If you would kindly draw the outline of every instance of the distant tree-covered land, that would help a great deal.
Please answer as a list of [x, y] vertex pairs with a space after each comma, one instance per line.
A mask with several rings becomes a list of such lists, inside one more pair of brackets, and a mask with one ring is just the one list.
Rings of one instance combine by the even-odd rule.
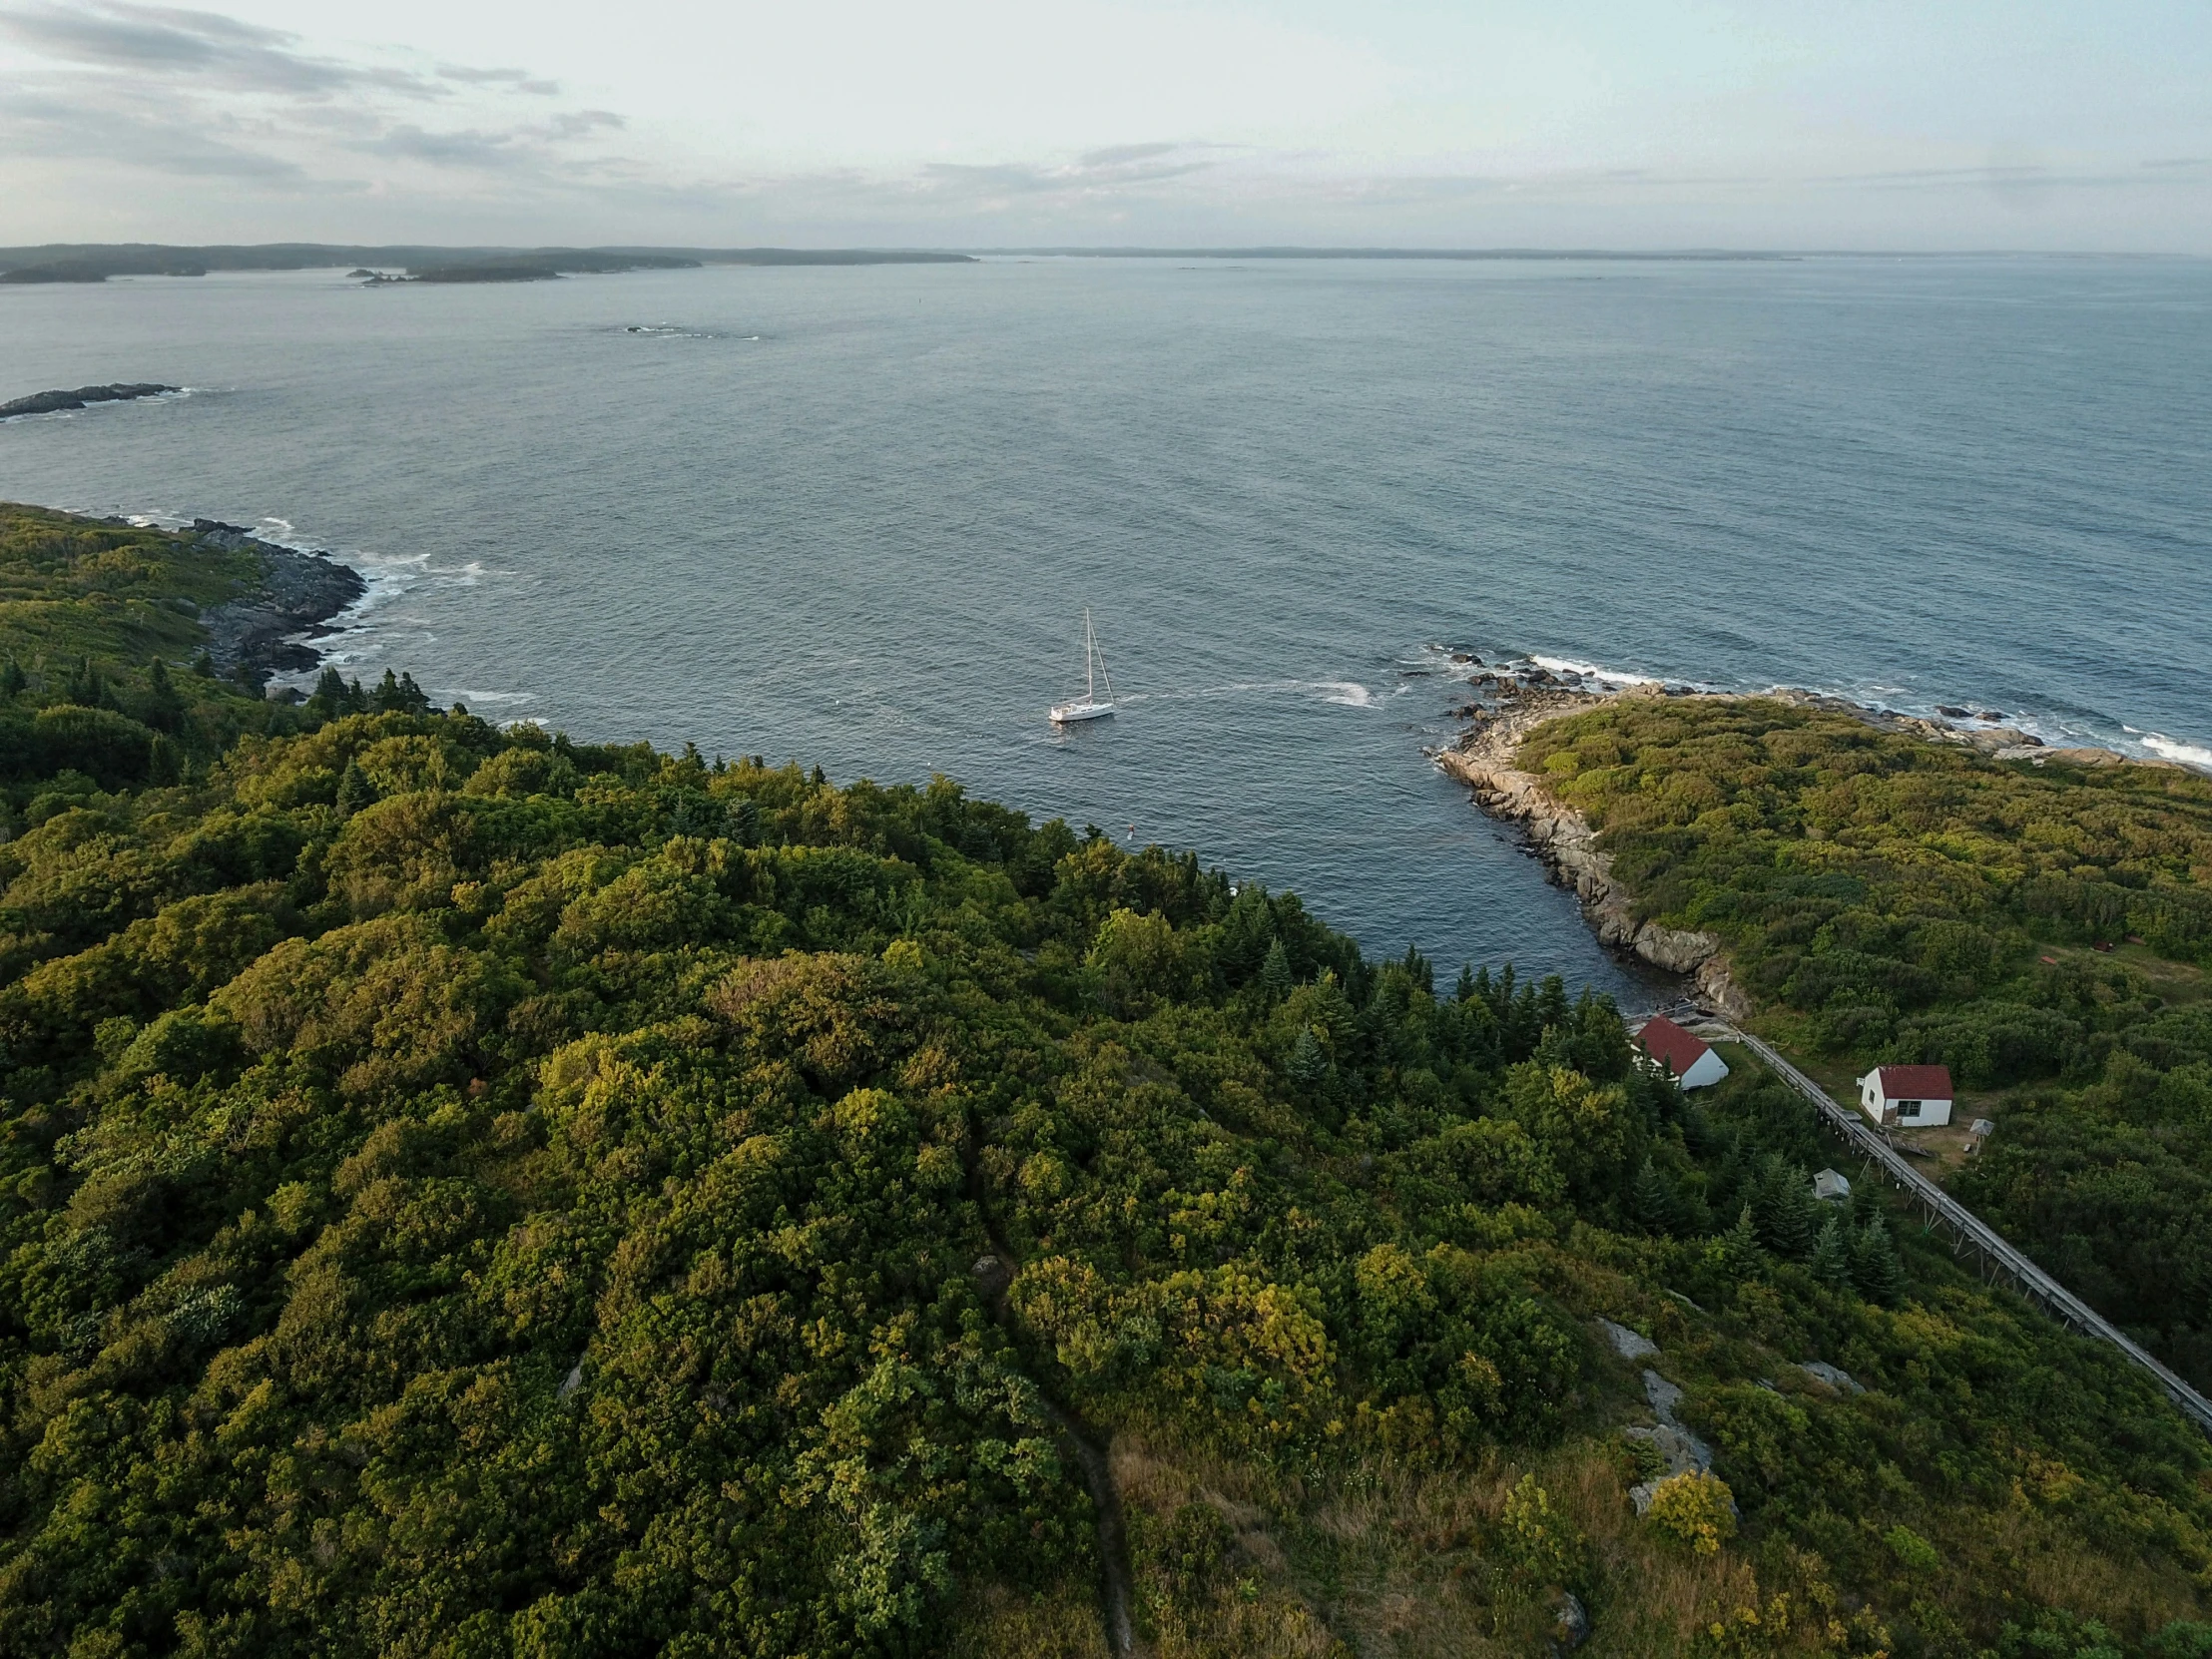
[[1960, 748], [1876, 731], [1849, 716], [1769, 700], [1625, 699], [1536, 731], [1522, 758], [1592, 820], [1645, 914], [1717, 932], [1778, 1033], [1861, 1070], [1882, 1062], [1941, 1062], [1991, 1110], [1998, 1131], [1954, 1183], [1959, 1195], [2200, 1387], [2212, 1387], [2212, 1018], [2204, 971], [2212, 965], [2212, 779], [2172, 766], [1997, 762]]
[[[852, 249], [482, 248], [290, 244], [193, 247], [58, 244], [0, 250], [0, 283], [100, 282], [112, 276], [203, 276], [212, 271], [287, 271], [367, 267], [432, 273], [465, 270], [479, 273], [537, 267], [550, 274], [684, 268], [698, 265], [830, 266], [975, 263], [972, 256], [928, 250]], [[513, 275], [434, 277], [440, 280], [522, 280], [530, 277]]]
[[[0, 1652], [16, 1654], [1104, 1655], [1101, 1576], [1125, 1592], [1137, 1638], [1157, 1655], [1544, 1654], [1554, 1640], [1596, 1655], [2200, 1656], [2211, 1652], [2212, 1448], [2120, 1360], [1981, 1285], [1869, 1192], [1823, 1205], [1809, 1177], [1831, 1155], [1799, 1103], [1748, 1066], [1696, 1105], [1636, 1064], [1610, 1005], [1498, 969], [1438, 977], [1420, 956], [1374, 963], [1288, 895], [972, 799], [955, 786], [833, 785], [817, 772], [495, 727], [391, 677], [365, 691], [331, 674], [295, 709], [196, 673], [190, 615], [242, 576], [202, 544], [27, 512], [5, 512], [0, 840]], [[1102, 1532], [1083, 1464], [1096, 1452], [1124, 1525]]]

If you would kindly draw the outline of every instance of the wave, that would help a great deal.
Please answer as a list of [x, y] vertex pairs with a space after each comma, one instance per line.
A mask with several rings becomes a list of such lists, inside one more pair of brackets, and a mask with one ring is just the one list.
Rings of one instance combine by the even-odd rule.
[[1289, 694], [1322, 694], [1323, 701], [1347, 707], [1369, 708], [1378, 706], [1378, 700], [1370, 688], [1357, 682], [1340, 680], [1303, 681], [1243, 681], [1208, 687], [1178, 688], [1121, 694], [1116, 701], [1125, 706], [1149, 702], [1170, 702], [1213, 699], [1255, 694], [1279, 696]]
[[2162, 758], [2174, 761], [2200, 771], [2212, 772], [2212, 749], [2172, 739], [2162, 734], [2144, 733], [2140, 740], [2143, 747]]
[[435, 699], [441, 699], [448, 703], [461, 702], [473, 709], [479, 705], [500, 706], [525, 704], [536, 700], [538, 694], [527, 692], [498, 692], [452, 687], [427, 688]]
[[731, 335], [720, 330], [696, 328], [672, 323], [623, 325], [621, 329], [626, 334], [655, 338], [716, 339], [728, 338], [743, 341], [760, 341], [764, 336], [758, 333]]
[[1562, 675], [1574, 674], [1620, 685], [1652, 685], [1662, 683], [1659, 677], [1605, 668], [1596, 664], [1532, 653], [1527, 660], [1552, 673]]

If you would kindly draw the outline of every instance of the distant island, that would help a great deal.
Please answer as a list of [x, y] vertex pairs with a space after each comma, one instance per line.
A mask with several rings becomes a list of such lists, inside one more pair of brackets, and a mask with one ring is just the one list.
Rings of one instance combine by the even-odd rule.
[[176, 392], [182, 388], [160, 383], [116, 383], [107, 385], [43, 391], [0, 404], [0, 420], [31, 415], [76, 410], [94, 403], [142, 399]]
[[212, 271], [347, 270], [348, 276], [378, 285], [404, 281], [473, 282], [544, 280], [563, 276], [716, 266], [857, 266], [979, 263], [986, 256], [1114, 259], [1365, 260], [1470, 262], [1773, 262], [1801, 257], [1787, 252], [1713, 249], [1639, 250], [1514, 248], [1440, 249], [1385, 247], [1020, 247], [977, 250], [604, 247], [588, 249], [289, 244], [190, 247], [123, 245], [49, 245], [0, 250], [0, 283], [98, 282], [112, 276], [202, 276]]
[[481, 281], [539, 280], [565, 275], [693, 268], [710, 265], [781, 266], [843, 266], [978, 263], [973, 255], [938, 251], [861, 249], [515, 248], [291, 244], [190, 247], [123, 243], [119, 245], [53, 245], [0, 249], [0, 283], [96, 282], [123, 276], [202, 276], [212, 271], [258, 271], [346, 270], [356, 279], [403, 269], [408, 277], [384, 276], [382, 280]]

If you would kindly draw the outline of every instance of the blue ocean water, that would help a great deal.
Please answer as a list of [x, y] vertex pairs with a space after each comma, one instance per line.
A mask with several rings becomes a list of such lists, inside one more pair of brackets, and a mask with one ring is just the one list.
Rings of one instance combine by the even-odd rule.
[[[1025, 811], [1198, 849], [1210, 862], [1299, 891], [1374, 950], [1520, 964], [1639, 994], [1554, 888], [1422, 757], [1454, 730], [1437, 646], [1541, 655], [1726, 688], [1809, 685], [1904, 709], [1994, 707], [2049, 739], [2108, 742], [2212, 767], [2212, 272], [2208, 262], [1992, 259], [1467, 264], [998, 259], [969, 267], [721, 269], [503, 285], [362, 289], [328, 272], [0, 289], [0, 396], [101, 380], [168, 379], [191, 396], [0, 424], [0, 497], [99, 513], [224, 517], [342, 554], [373, 577], [372, 601], [333, 647], [349, 673], [406, 667], [441, 699], [575, 733], [819, 762], [836, 779], [920, 780], [937, 770]], [[1079, 679], [1081, 609], [1093, 609], [1125, 709], [1114, 721], [1056, 736], [1042, 716]]]

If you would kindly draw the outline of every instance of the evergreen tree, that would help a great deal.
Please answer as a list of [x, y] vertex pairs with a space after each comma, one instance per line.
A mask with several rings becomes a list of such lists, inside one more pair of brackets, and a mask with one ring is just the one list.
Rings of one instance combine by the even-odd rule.
[[325, 719], [333, 719], [347, 711], [347, 694], [343, 680], [334, 668], [325, 666], [318, 678], [313, 692], [308, 699], [306, 707], [313, 713]]
[[1832, 1214], [1822, 1227], [1814, 1245], [1810, 1261], [1811, 1271], [1817, 1280], [1836, 1289], [1849, 1289], [1853, 1286], [1851, 1246], [1844, 1229], [1840, 1216]]
[[1417, 948], [1408, 945], [1402, 964], [1411, 981], [1432, 996], [1434, 988], [1433, 967]]
[[1454, 1000], [1460, 1004], [1466, 1004], [1475, 998], [1486, 986], [1486, 968], [1483, 980], [1479, 982], [1467, 964], [1463, 963], [1454, 990]]
[[370, 695], [370, 705], [374, 712], [381, 713], [404, 712], [404, 696], [394, 672], [387, 667], [380, 683]]
[[29, 682], [20, 664], [11, 656], [4, 667], [0, 669], [0, 696], [12, 698], [25, 690]]
[[1740, 1212], [1737, 1221], [1718, 1239], [1719, 1252], [1727, 1269], [1740, 1277], [1747, 1277], [1756, 1271], [1767, 1255], [1761, 1244], [1751, 1205], [1746, 1204]]
[[349, 760], [340, 781], [335, 802], [340, 813], [349, 816], [375, 801], [377, 794], [374, 787], [354, 761]]
[[105, 682], [98, 669], [91, 665], [88, 658], [80, 656], [65, 682], [65, 701], [86, 708], [100, 707], [106, 692]]
[[1811, 1197], [1809, 1180], [1802, 1168], [1770, 1155], [1763, 1164], [1754, 1203], [1759, 1230], [1764, 1244], [1777, 1255], [1790, 1260], [1803, 1260], [1811, 1254], [1818, 1232], [1817, 1200]]
[[431, 713], [431, 706], [427, 696], [412, 679], [411, 673], [405, 673], [400, 676], [398, 691], [401, 707], [406, 713], [419, 714]]
[[1647, 1157], [1636, 1177], [1630, 1195], [1631, 1211], [1637, 1221], [1654, 1234], [1670, 1234], [1678, 1231], [1679, 1207], [1674, 1187], [1652, 1158]]
[[1853, 1251], [1852, 1277], [1862, 1294], [1870, 1300], [1886, 1306], [1893, 1306], [1902, 1298], [1905, 1288], [1904, 1274], [1888, 1229], [1879, 1214], [1861, 1228]]
[[157, 656], [151, 662], [147, 675], [148, 689], [145, 709], [141, 716], [143, 722], [161, 732], [175, 733], [182, 724], [185, 711], [183, 699], [175, 686], [165, 661]]
[[1263, 961], [1259, 977], [1262, 986], [1271, 1001], [1279, 1001], [1289, 994], [1295, 983], [1295, 979], [1287, 951], [1279, 936], [1272, 941]]
[[211, 654], [204, 649], [195, 659], [192, 672], [197, 676], [204, 679], [215, 679], [217, 673], [216, 666]]
[[151, 785], [161, 787], [176, 784], [182, 780], [182, 767], [177, 748], [168, 736], [156, 731], [149, 748], [148, 767], [148, 780]]
[[1308, 1026], [1302, 1028], [1295, 1043], [1287, 1065], [1288, 1074], [1296, 1082], [1309, 1087], [1319, 1083], [1326, 1074], [1328, 1066], [1327, 1054], [1313, 1028]]

